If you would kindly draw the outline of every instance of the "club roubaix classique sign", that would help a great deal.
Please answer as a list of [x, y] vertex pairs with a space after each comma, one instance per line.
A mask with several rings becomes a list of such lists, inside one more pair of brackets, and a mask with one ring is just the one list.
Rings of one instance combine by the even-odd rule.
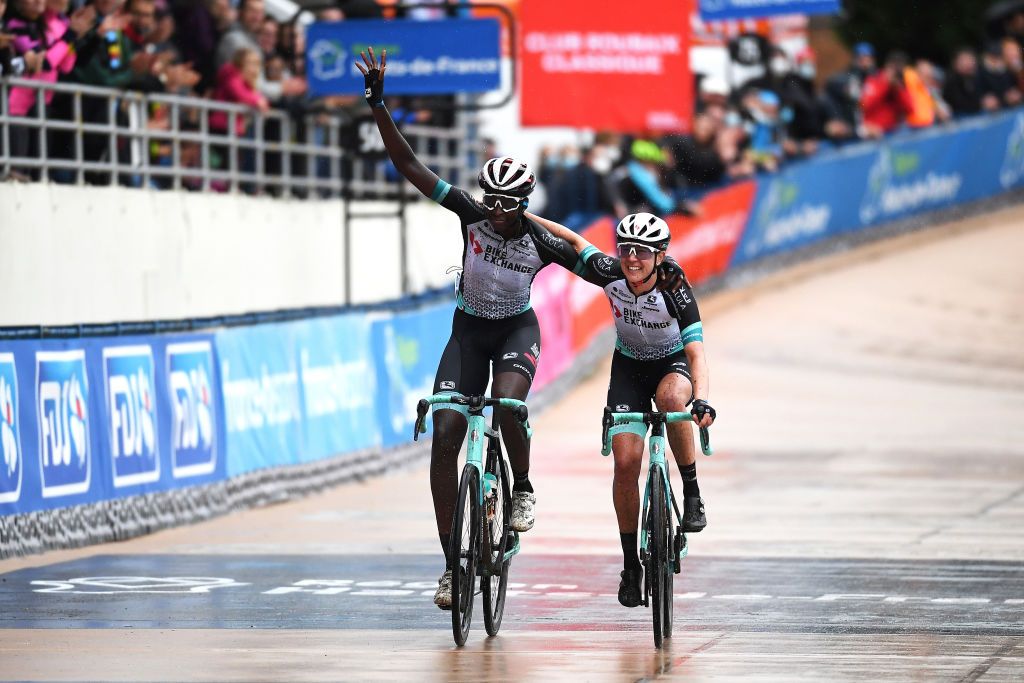
[[523, 4], [520, 53], [522, 69], [521, 114], [523, 126], [559, 125], [635, 132], [688, 130], [692, 111], [693, 88], [688, 55], [691, 3], [685, 0], [648, 0], [641, 11], [629, 3], [595, 3], [588, 0], [561, 0], [557, 3], [528, 2]]

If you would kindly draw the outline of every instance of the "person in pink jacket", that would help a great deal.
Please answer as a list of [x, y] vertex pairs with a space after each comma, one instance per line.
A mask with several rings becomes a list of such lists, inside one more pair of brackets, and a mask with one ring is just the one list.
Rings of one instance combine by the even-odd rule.
[[[73, 46], [78, 37], [88, 31], [95, 18], [95, 10], [90, 6], [79, 9], [69, 19], [60, 9], [68, 3], [51, 1], [51, 6], [47, 6], [47, 0], [15, 0], [14, 15], [7, 23], [5, 30], [13, 36], [14, 52], [25, 60], [26, 69], [23, 78], [51, 83], [56, 82], [59, 75], [69, 73], [74, 66], [76, 57]], [[9, 113], [14, 116], [35, 116], [39, 93], [33, 88], [11, 87], [9, 97]], [[19, 126], [11, 129], [11, 150], [14, 157], [35, 157], [38, 153], [38, 134], [35, 129]], [[44, 101], [48, 106], [53, 97], [53, 92], [45, 92]]]
[[[245, 47], [235, 52], [232, 60], [221, 67], [218, 71], [214, 93], [214, 100], [247, 105], [261, 112], [269, 110], [268, 101], [256, 87], [262, 70], [262, 59], [257, 51]], [[212, 112], [210, 116], [211, 130], [227, 133], [229, 116], [222, 112]], [[236, 119], [236, 135], [240, 137], [245, 136], [248, 126], [248, 116], [238, 115]]]

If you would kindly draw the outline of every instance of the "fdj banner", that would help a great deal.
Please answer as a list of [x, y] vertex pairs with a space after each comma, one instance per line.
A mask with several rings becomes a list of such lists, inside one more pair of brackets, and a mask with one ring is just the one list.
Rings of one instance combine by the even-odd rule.
[[700, 0], [700, 15], [702, 20], [707, 21], [750, 18], [789, 14], [832, 14], [840, 11], [840, 0]]
[[361, 60], [360, 52], [372, 46], [378, 58], [387, 49], [387, 66], [385, 76], [385, 95], [474, 93], [490, 91], [500, 88], [500, 27], [497, 19], [446, 19], [434, 21], [405, 21], [355, 20], [311, 24], [307, 34], [307, 75], [311, 96], [364, 94], [364, 79], [354, 63]]
[[596, 3], [589, 0], [561, 0], [557, 3], [527, 2], [522, 5], [522, 43], [520, 51], [522, 68], [521, 117], [524, 125], [561, 125], [625, 131], [688, 130], [692, 109], [692, 81], [688, 57], [690, 2], [686, 0], [648, 0], [639, 12], [636, 3]]

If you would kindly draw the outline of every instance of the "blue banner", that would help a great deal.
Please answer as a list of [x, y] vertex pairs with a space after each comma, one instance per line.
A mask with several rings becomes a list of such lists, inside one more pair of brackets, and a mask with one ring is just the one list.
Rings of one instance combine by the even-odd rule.
[[798, 248], [827, 237], [989, 197], [1024, 184], [1024, 113], [1011, 113], [965, 120], [950, 126], [898, 134], [875, 144], [863, 144], [830, 153], [784, 167], [780, 173], [760, 178], [753, 210], [732, 261], [733, 266], [764, 256]]
[[802, 14], [806, 15], [839, 13], [840, 9], [840, 0], [700, 0], [700, 18], [705, 21], [752, 18], [789, 14]]
[[453, 308], [448, 303], [425, 308], [420, 311], [385, 317], [373, 323], [373, 343], [378, 360], [376, 404], [384, 446], [406, 443], [411, 439], [418, 400], [433, 393], [433, 384], [438, 364], [447, 342]]
[[212, 338], [208, 335], [1, 342], [0, 354], [0, 515], [71, 506], [224, 479], [223, 459], [217, 448], [222, 439], [221, 400]]
[[354, 63], [361, 60], [360, 52], [372, 46], [379, 59], [383, 49], [387, 49], [387, 66], [385, 76], [385, 95], [479, 93], [499, 89], [501, 80], [500, 27], [497, 19], [444, 19], [432, 21], [392, 20], [349, 20], [338, 22], [312, 24], [307, 30], [307, 77], [311, 96], [364, 94], [364, 79]]

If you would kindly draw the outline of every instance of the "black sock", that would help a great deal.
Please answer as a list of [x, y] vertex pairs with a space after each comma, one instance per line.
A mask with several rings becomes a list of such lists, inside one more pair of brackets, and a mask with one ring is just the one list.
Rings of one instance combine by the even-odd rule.
[[446, 563], [446, 567], [449, 568], [451, 567], [449, 560], [450, 533], [439, 533], [439, 537], [443, 550], [445, 557]]
[[513, 491], [516, 492], [522, 491], [531, 493], [535, 492], [529, 480], [529, 471], [521, 473], [513, 473], [514, 484], [513, 487]]
[[683, 481], [685, 498], [694, 498], [700, 496], [700, 492], [696, 477], [696, 464], [693, 463], [687, 466], [679, 468]]
[[638, 569], [642, 567], [639, 558], [637, 549], [638, 541], [638, 533], [624, 533], [620, 532], [620, 541], [622, 548], [624, 560], [624, 569]]

